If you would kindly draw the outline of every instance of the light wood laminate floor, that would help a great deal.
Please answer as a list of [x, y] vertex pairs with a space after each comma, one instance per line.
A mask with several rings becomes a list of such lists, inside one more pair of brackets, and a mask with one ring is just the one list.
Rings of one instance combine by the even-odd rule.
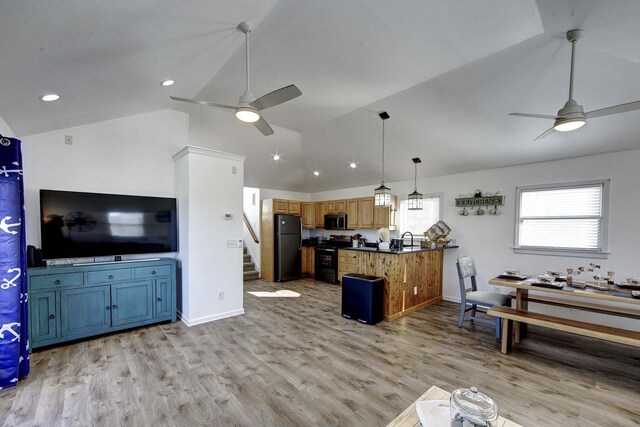
[[448, 391], [474, 385], [498, 401], [502, 415], [525, 426], [628, 426], [640, 423], [640, 356], [638, 349], [534, 327], [530, 328], [529, 338], [508, 355], [502, 355], [491, 327], [466, 323], [462, 329], [456, 327], [458, 304], [443, 302], [425, 308], [396, 321], [367, 326], [340, 317], [340, 287], [307, 279], [278, 285], [259, 281], [245, 283], [245, 290], [291, 289], [301, 294], [300, 298], [258, 298], [245, 293], [245, 315], [188, 328], [181, 323], [156, 325], [36, 352], [31, 357], [32, 374], [15, 388], [0, 392], [0, 409], [5, 425], [76, 425], [221, 426], [234, 425], [301, 426], [318, 425], [365, 426], [386, 425], [433, 384]]

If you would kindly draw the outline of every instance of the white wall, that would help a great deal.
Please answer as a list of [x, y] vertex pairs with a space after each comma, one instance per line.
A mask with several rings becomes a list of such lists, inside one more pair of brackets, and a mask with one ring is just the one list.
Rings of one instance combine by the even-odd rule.
[[309, 201], [311, 196], [309, 193], [297, 192], [281, 190], [262, 188], [261, 191], [261, 199], [271, 199], [275, 198], [292, 200]]
[[0, 116], [0, 134], [6, 137], [14, 137], [15, 135], [14, 133], [7, 123]]
[[[261, 190], [258, 188], [248, 187], [244, 187], [243, 208], [249, 222], [254, 231], [260, 240], [261, 212]], [[252, 255], [252, 259], [256, 266], [256, 271], [260, 271], [260, 245], [254, 242], [245, 224], [243, 227], [243, 233], [244, 241], [250, 255]]]
[[[515, 214], [515, 187], [524, 185], [611, 178], [609, 237], [609, 259], [596, 261], [604, 271], [613, 270], [617, 272], [617, 277], [640, 276], [639, 250], [640, 232], [638, 217], [640, 210], [640, 150], [629, 151], [550, 162], [428, 178], [418, 180], [418, 190], [423, 193], [443, 193], [443, 219], [453, 228], [452, 235], [461, 247], [445, 251], [444, 272], [444, 295], [446, 299], [459, 300], [459, 289], [455, 264], [457, 257], [467, 255], [474, 256], [477, 265], [479, 289], [489, 291], [496, 290], [486, 282], [505, 268], [518, 268], [524, 272], [537, 273], [549, 270], [563, 270], [570, 266], [586, 265], [590, 260], [583, 258], [519, 254], [513, 254]], [[459, 216], [454, 199], [461, 194], [473, 192], [477, 188], [486, 191], [499, 191], [507, 197], [500, 216]], [[371, 186], [316, 193], [311, 194], [312, 200], [325, 200], [369, 196], [377, 184], [373, 182]], [[607, 317], [591, 313], [574, 311], [574, 318], [640, 329], [640, 323], [628, 319]], [[405, 198], [413, 189], [413, 181], [400, 181], [387, 184], [399, 198]]]
[[[27, 225], [27, 243], [40, 247], [39, 200], [39, 189], [47, 189], [170, 197], [174, 196], [174, 180], [172, 155], [189, 142], [188, 114], [171, 110], [163, 110], [154, 112], [23, 137], [23, 151]], [[64, 145], [64, 135], [73, 136], [73, 145]]]
[[[176, 163], [175, 178], [182, 241], [187, 243], [182, 245], [178, 256], [182, 269], [182, 289], [180, 315], [183, 322], [189, 326], [244, 313], [243, 305], [242, 229], [244, 157], [196, 147], [188, 146], [173, 157]], [[233, 215], [231, 220], [223, 219], [226, 213]], [[233, 247], [228, 247], [227, 242], [239, 243]]]

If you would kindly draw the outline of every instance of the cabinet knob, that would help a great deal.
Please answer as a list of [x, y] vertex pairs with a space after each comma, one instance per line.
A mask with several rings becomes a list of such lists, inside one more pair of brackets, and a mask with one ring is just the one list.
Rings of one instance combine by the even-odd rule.
[[109, 279], [113, 279], [114, 278], [113, 275], [109, 275], [108, 278]]
[[111, 306], [106, 306], [106, 310], [109, 311], [111, 310]]
[[155, 270], [151, 272], [152, 275], [156, 275], [156, 271]]
[[59, 285], [61, 282], [59, 279], [57, 281], [56, 279], [54, 283], [57, 285]]
[[55, 319], [55, 315], [54, 314], [50, 314], [52, 315], [49, 315], [49, 319], [51, 320]]
[[118, 307], [118, 306], [114, 304], [113, 306], [112, 304], [112, 308], [114, 309], [117, 309]]
[[157, 299], [158, 302], [161, 302], [162, 300], [161, 296], [160, 298], [159, 296]]

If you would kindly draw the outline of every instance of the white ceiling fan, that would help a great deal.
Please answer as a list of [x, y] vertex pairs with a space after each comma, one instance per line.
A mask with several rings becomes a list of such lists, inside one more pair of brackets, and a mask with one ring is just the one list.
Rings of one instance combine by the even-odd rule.
[[237, 118], [242, 121], [248, 123], [252, 123], [263, 135], [268, 136], [274, 133], [273, 129], [259, 113], [263, 110], [284, 103], [303, 94], [294, 84], [276, 90], [256, 99], [250, 89], [249, 35], [251, 31], [250, 25], [246, 21], [241, 23], [237, 27], [238, 30], [245, 34], [246, 44], [246, 90], [240, 98], [238, 106], [233, 106], [171, 96], [172, 100], [197, 104], [202, 105], [234, 110]]
[[535, 138], [535, 140], [544, 138], [555, 131], [569, 131], [577, 129], [583, 126], [588, 119], [600, 117], [632, 111], [640, 109], [640, 101], [636, 101], [632, 102], [604, 108], [585, 113], [583, 107], [576, 102], [573, 98], [574, 71], [576, 42], [582, 37], [584, 31], [580, 29], [575, 29], [567, 32], [566, 35], [567, 40], [572, 44], [571, 61], [569, 92], [569, 99], [555, 116], [549, 115], [522, 113], [510, 113], [509, 115], [516, 116], [554, 120], [554, 126]]

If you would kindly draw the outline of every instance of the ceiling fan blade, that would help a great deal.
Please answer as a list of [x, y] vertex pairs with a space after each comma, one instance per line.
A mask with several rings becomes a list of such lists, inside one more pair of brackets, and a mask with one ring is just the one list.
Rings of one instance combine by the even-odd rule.
[[509, 113], [509, 115], [514, 116], [527, 117], [531, 118], [550, 119], [555, 120], [556, 116], [538, 114], [520, 113]]
[[270, 125], [263, 119], [265, 118], [260, 117], [260, 119], [252, 124], [265, 136], [268, 136], [274, 134], [274, 132]]
[[172, 100], [177, 101], [191, 103], [200, 105], [216, 107], [220, 108], [229, 109], [235, 110], [237, 108], [235, 106], [231, 106], [222, 104], [218, 104], [209, 102], [183, 98], [171, 96], [170, 97]]
[[262, 96], [254, 101], [250, 104], [258, 110], [263, 110], [275, 106], [293, 99], [297, 97], [302, 95], [302, 93], [294, 84], [284, 87]]
[[640, 109], [640, 101], [633, 102], [622, 104], [588, 112], [586, 114], [586, 118], [593, 118], [622, 113], [636, 110]]
[[534, 139], [534, 141], [542, 139], [546, 137], [555, 132], [555, 129], [552, 127]]

